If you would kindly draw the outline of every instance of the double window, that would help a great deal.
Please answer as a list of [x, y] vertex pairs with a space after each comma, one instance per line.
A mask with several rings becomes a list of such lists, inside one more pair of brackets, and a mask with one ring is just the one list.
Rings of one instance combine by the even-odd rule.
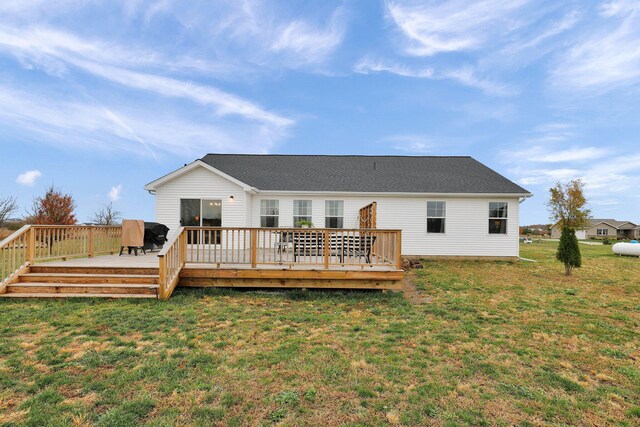
[[597, 235], [600, 236], [608, 236], [608, 229], [604, 228], [606, 229], [597, 229]]
[[489, 226], [488, 228], [489, 234], [507, 234], [508, 206], [508, 202], [490, 202], [489, 205], [489, 221], [488, 219]]
[[445, 233], [446, 213], [446, 202], [442, 201], [427, 201], [427, 233]]
[[303, 222], [309, 224], [312, 222], [312, 200], [293, 200], [293, 223], [294, 227], [298, 227], [302, 221]]
[[260, 226], [264, 228], [266, 227], [271, 228], [275, 228], [279, 226], [279, 200], [261, 200], [260, 215]]
[[340, 200], [325, 200], [325, 228], [343, 228], [344, 222], [344, 201]]

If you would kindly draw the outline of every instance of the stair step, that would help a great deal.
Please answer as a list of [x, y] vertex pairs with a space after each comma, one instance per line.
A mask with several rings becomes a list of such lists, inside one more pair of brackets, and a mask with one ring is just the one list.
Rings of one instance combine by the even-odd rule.
[[127, 275], [131, 274], [144, 275], [158, 275], [159, 268], [135, 267], [130, 268], [126, 267], [103, 267], [57, 266], [49, 266], [41, 264], [38, 264], [30, 266], [30, 272], [33, 273], [69, 274], [97, 274], [120, 275]]
[[7, 294], [13, 293], [62, 294], [66, 295], [71, 294], [109, 294], [148, 295], [155, 296], [159, 286], [154, 284], [89, 284], [67, 283], [44, 283], [31, 282], [27, 283], [15, 283], [7, 286]]
[[92, 298], [96, 297], [105, 298], [143, 298], [147, 299], [152, 298], [156, 298], [155, 294], [123, 294], [119, 293], [103, 294], [77, 293], [6, 293], [4, 294], [0, 294], [0, 298], [68, 298], [77, 297]]
[[18, 280], [23, 283], [28, 282], [53, 283], [70, 283], [93, 284], [156, 284], [160, 278], [156, 275], [132, 274], [94, 274], [72, 273], [34, 273], [30, 272], [19, 276]]

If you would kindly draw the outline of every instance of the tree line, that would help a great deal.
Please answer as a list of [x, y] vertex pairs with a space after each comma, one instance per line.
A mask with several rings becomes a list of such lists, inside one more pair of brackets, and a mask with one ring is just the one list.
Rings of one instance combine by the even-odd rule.
[[[76, 203], [72, 195], [66, 193], [52, 185], [46, 189], [44, 194], [33, 199], [31, 208], [26, 210], [26, 215], [18, 222], [33, 224], [64, 225], [72, 225], [78, 223], [75, 211], [77, 207]], [[89, 221], [98, 225], [115, 225], [119, 224], [122, 217], [121, 212], [114, 208], [111, 201], [95, 211]], [[18, 214], [19, 208], [16, 196], [7, 196], [5, 197], [0, 197], [0, 227], [4, 227], [14, 215]]]

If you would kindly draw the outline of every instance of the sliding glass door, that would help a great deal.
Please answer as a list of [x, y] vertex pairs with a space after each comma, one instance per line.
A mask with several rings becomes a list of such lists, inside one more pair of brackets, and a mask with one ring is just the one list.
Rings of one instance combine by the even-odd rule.
[[[180, 199], [180, 226], [222, 227], [222, 200], [218, 199]], [[195, 233], [189, 233], [188, 244], [196, 244], [201, 241], [205, 243], [220, 243], [220, 232], [211, 231], [213, 232]]]

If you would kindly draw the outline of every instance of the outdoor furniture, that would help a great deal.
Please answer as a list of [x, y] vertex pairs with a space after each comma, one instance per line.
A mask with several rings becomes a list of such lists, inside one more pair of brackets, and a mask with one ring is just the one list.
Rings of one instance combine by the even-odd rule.
[[127, 246], [129, 255], [133, 249], [136, 257], [138, 253], [138, 249], [142, 250], [143, 254], [147, 254], [144, 248], [144, 220], [123, 220], [122, 225], [122, 233], [119, 257], [123, 254], [124, 248]]
[[283, 231], [277, 231], [278, 239], [276, 243], [276, 247], [279, 253], [287, 251], [292, 245], [293, 241], [293, 237], [291, 232]]
[[343, 237], [343, 242], [341, 254], [341, 261], [342, 263], [345, 256], [360, 257], [364, 257], [367, 264], [371, 264], [371, 251], [376, 239], [376, 236], [366, 235], [349, 235]]
[[322, 255], [323, 251], [323, 233], [314, 231], [310, 232], [292, 232], [293, 254], [294, 262], [296, 262], [298, 257], [302, 255]]

